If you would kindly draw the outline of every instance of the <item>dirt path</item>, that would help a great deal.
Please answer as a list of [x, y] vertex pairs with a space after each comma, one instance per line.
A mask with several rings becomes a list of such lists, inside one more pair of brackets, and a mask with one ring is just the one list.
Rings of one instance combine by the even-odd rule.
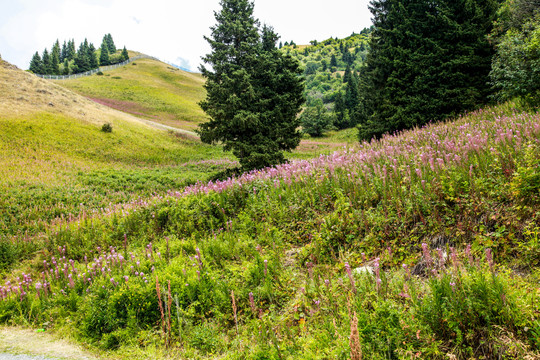
[[98, 358], [87, 352], [81, 347], [66, 340], [56, 338], [54, 335], [46, 332], [36, 333], [35, 330], [24, 329], [16, 327], [0, 327], [0, 360], [41, 360], [64, 359], [87, 360], [97, 360]]

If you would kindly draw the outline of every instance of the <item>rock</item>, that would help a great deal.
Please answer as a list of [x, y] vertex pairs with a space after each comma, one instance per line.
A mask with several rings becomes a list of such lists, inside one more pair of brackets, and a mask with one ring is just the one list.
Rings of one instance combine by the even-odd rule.
[[367, 266], [356, 267], [358, 268], [353, 269], [353, 273], [356, 274], [360, 275], [361, 274], [367, 274], [372, 275], [374, 272], [374, 270], [372, 266], [371, 266], [365, 265]]

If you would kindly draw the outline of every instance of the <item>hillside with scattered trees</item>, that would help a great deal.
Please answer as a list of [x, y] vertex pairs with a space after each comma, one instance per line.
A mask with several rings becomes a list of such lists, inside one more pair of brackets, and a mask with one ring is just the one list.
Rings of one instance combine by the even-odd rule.
[[101, 46], [98, 50], [91, 42], [86, 39], [80, 44], [77, 50], [73, 39], [64, 42], [61, 47], [59, 40], [54, 43], [50, 51], [46, 47], [41, 55], [36, 51], [30, 62], [29, 70], [35, 74], [46, 75], [67, 75], [81, 73], [98, 68], [100, 66], [105, 66], [123, 62], [129, 59], [128, 53], [125, 46], [122, 51], [118, 51], [115, 45], [111, 34], [106, 34], [103, 38]]
[[301, 121], [305, 132], [313, 136], [319, 136], [326, 130], [332, 128], [343, 129], [353, 127], [359, 122], [355, 115], [355, 109], [358, 103], [358, 95], [359, 73], [367, 56], [369, 37], [371, 32], [371, 28], [365, 28], [358, 34], [353, 34], [345, 39], [331, 38], [320, 42], [316, 40], [311, 41], [311, 45], [299, 46], [292, 42], [281, 46], [281, 50], [299, 61], [304, 69], [305, 87], [304, 94], [306, 98], [306, 110], [302, 115]]

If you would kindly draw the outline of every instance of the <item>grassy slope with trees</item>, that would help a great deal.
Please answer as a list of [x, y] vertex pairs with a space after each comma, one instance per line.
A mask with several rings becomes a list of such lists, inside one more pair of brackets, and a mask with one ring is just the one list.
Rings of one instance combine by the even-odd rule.
[[328, 156], [257, 171], [222, 182], [197, 184], [181, 191], [97, 216], [64, 221], [59, 229], [22, 244], [2, 243], [6, 260], [20, 249], [37, 250], [34, 257], [6, 275], [6, 284], [0, 288], [0, 320], [7, 323], [26, 324], [69, 331], [76, 338], [103, 350], [118, 350], [112, 356], [131, 358], [177, 356], [181, 358], [279, 359], [294, 358], [384, 359], [391, 358], [522, 359], [540, 357], [540, 317], [537, 309], [540, 256], [540, 122], [539, 113], [516, 101], [476, 111], [450, 121], [389, 135]]
[[130, 65], [109, 71], [104, 74], [75, 79], [55, 81], [60, 85], [103, 104], [138, 116], [142, 116], [167, 125], [188, 130], [194, 130], [205, 118], [204, 113], [197, 104], [204, 98], [205, 92], [203, 87], [204, 79], [198, 74], [185, 72], [158, 61], [150, 59], [141, 59]]

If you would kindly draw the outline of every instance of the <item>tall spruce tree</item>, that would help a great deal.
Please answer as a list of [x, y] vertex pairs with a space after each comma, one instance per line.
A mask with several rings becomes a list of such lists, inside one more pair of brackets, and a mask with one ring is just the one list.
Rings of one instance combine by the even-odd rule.
[[77, 73], [85, 72], [89, 70], [90, 70], [90, 60], [88, 54], [89, 53], [88, 44], [87, 40], [85, 38], [85, 41], [81, 43], [75, 57], [74, 65], [74, 72]]
[[74, 60], [76, 53], [75, 42], [73, 38], [72, 40], [68, 41], [68, 45], [66, 54], [66, 58], [71, 61], [72, 60]]
[[48, 50], [45, 48], [42, 55], [42, 64], [43, 62], [42, 71], [43, 71], [42, 74], [46, 75], [50, 75], [54, 72], [53, 71], [51, 64], [51, 59]]
[[98, 68], [98, 62], [97, 55], [95, 47], [91, 42], [88, 46], [87, 51], [89, 62], [90, 70]]
[[65, 62], [63, 61], [67, 58], [68, 48], [67, 43], [65, 40], [64, 43], [63, 43], [60, 55], [60, 62]]
[[199, 132], [202, 141], [206, 143], [222, 142], [226, 151], [231, 151], [239, 160], [243, 170], [248, 170], [276, 164], [284, 161], [282, 150], [293, 150], [300, 142], [301, 134], [297, 129], [299, 122], [296, 116], [303, 102], [303, 82], [299, 77], [301, 71], [297, 62], [276, 49], [277, 36], [269, 27], [263, 27], [262, 37], [259, 33], [259, 21], [253, 17], [253, 3], [247, 0], [220, 0], [221, 11], [215, 13], [216, 25], [211, 28], [211, 37], [205, 37], [213, 51], [203, 58], [204, 63], [210, 65], [211, 69], [201, 66], [200, 70], [206, 79], [205, 88], [208, 96], [199, 104], [209, 117], [209, 121], [200, 125]]
[[127, 50], [125, 46], [124, 47], [121, 53], [120, 62], [123, 62], [129, 60], [129, 55]]
[[109, 53], [112, 54], [116, 53], [117, 50], [115, 45], [111, 34], [110, 33], [106, 35], [105, 34], [103, 41], [107, 43]]
[[489, 91], [487, 80], [493, 51], [485, 36], [490, 32], [498, 0], [410, 0], [405, 2], [397, 0], [372, 0], [370, 6], [373, 16], [374, 25], [367, 62], [366, 75], [368, 79], [362, 95], [365, 99], [364, 110], [367, 115], [359, 126], [359, 136], [361, 140], [380, 136], [384, 133], [423, 125], [430, 121], [437, 121], [473, 108], [485, 102]]
[[33, 56], [30, 63], [29, 70], [35, 74], [43, 74], [43, 65], [42, 60], [38, 52], [36, 50], [36, 52]]
[[109, 53], [108, 47], [105, 41], [103, 41], [100, 50], [100, 57], [99, 62], [100, 66], [105, 66], [110, 64]]
[[59, 71], [60, 57], [61, 50], [60, 47], [58, 39], [54, 44], [52, 48], [50, 56], [51, 64], [51, 68], [52, 74], [58, 75], [61, 72]]

